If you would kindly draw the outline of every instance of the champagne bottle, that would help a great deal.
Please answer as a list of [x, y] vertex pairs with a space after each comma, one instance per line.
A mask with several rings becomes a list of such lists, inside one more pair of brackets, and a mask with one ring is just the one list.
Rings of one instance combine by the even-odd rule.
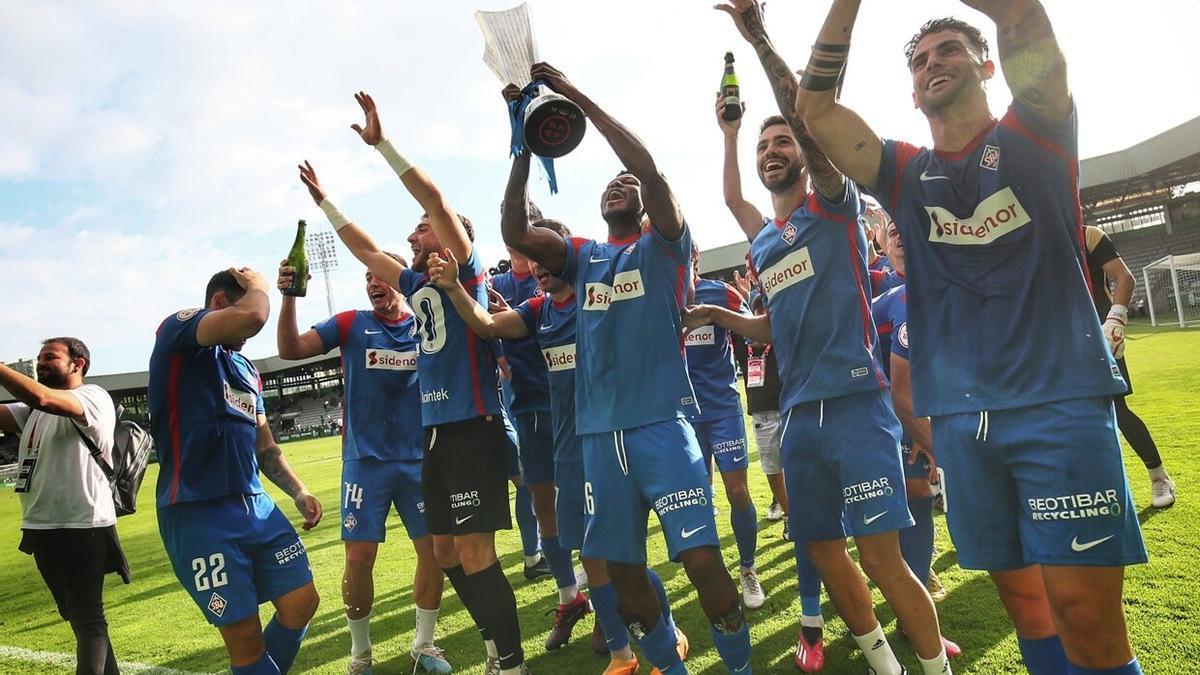
[[725, 63], [724, 73], [721, 83], [721, 91], [724, 106], [722, 117], [727, 121], [734, 121], [740, 118], [742, 114], [739, 83], [734, 68], [734, 56], [731, 52], [727, 52], [724, 57]]
[[309, 271], [309, 266], [305, 248], [306, 222], [302, 218], [298, 223], [296, 237], [287, 257], [288, 265], [295, 270], [291, 286], [281, 291], [284, 296], [302, 297], [306, 296]]

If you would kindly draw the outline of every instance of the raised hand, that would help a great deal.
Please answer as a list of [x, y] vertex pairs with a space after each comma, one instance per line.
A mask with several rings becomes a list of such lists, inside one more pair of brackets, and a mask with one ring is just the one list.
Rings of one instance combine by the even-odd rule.
[[488, 289], [488, 313], [495, 314], [504, 311], [509, 311], [511, 307], [499, 292], [489, 286]]
[[712, 323], [711, 310], [711, 305], [695, 305], [684, 308], [681, 313], [683, 324], [685, 328], [685, 335], [693, 330], [708, 325]]
[[370, 95], [361, 91], [355, 94], [355, 99], [362, 109], [365, 117], [365, 128], [355, 123], [350, 126], [368, 145], [375, 146], [383, 139], [383, 133], [376, 106]]
[[749, 301], [751, 290], [751, 282], [748, 274], [744, 277], [736, 268], [733, 273], [734, 287], [742, 297], [744, 300]]
[[[738, 119], [731, 121], [725, 119], [723, 114], [724, 108], [724, 94], [719, 91], [716, 95], [716, 102], [715, 107], [718, 126], [726, 137], [732, 136], [736, 136], [739, 132], [742, 120], [741, 115]], [[744, 114], [745, 109], [744, 101], [741, 105]]]
[[270, 288], [265, 277], [260, 273], [248, 267], [240, 268], [229, 268], [229, 271], [241, 287], [247, 291], [255, 289], [265, 292]]
[[323, 509], [319, 500], [313, 494], [306, 492], [302, 492], [294, 498], [294, 502], [304, 521], [302, 525], [303, 530], [310, 530], [317, 526], [321, 519], [323, 514]]
[[543, 61], [533, 65], [531, 69], [531, 77], [533, 81], [541, 80], [552, 90], [577, 103], [576, 98], [580, 93], [561, 71]]
[[523, 96], [521, 88], [514, 84], [510, 83], [504, 87], [501, 93], [506, 103], [510, 103], [515, 101], [519, 101]]
[[315, 171], [306, 159], [303, 165], [298, 165], [301, 182], [308, 188], [310, 195], [316, 204], [320, 205], [326, 198], [326, 194], [319, 182]]
[[715, 5], [714, 9], [727, 13], [734, 22], [739, 32], [747, 42], [756, 43], [767, 39], [762, 10], [764, 6], [755, 0], [726, 0], [728, 1]]
[[439, 253], [431, 253], [427, 261], [427, 272], [431, 280], [436, 286], [445, 290], [452, 290], [458, 283], [458, 262], [453, 254], [448, 248]]

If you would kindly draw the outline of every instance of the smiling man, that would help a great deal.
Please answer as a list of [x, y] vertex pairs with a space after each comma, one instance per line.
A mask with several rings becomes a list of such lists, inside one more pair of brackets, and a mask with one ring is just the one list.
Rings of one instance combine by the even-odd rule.
[[905, 253], [914, 415], [930, 417], [939, 460], [953, 486], [947, 491], [948, 523], [963, 568], [988, 570], [1017, 632], [1020, 647], [1030, 673], [1141, 673], [1129, 643], [1122, 603], [1123, 566], [1147, 561], [1121, 458], [1111, 397], [1127, 391], [1090, 299], [1079, 198], [1077, 118], [1063, 57], [1043, 5], [1035, 0], [963, 0], [996, 22], [1003, 73], [1015, 99], [999, 121], [989, 111], [986, 84], [997, 72], [979, 29], [953, 18], [930, 20], [907, 44], [905, 55], [913, 86], [912, 101], [928, 119], [934, 147], [921, 148], [899, 141], [882, 141], [857, 114], [837, 102], [836, 90], [860, 4], [858, 0], [835, 0], [819, 35], [795, 105], [814, 136], [840, 170], [875, 194], [900, 229]]

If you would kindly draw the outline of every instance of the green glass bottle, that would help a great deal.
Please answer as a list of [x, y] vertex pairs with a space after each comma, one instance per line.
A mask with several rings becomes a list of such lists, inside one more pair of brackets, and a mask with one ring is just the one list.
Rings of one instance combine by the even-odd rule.
[[739, 83], [734, 68], [734, 56], [731, 52], [727, 52], [724, 57], [725, 63], [724, 73], [721, 83], [721, 91], [724, 107], [721, 116], [727, 121], [734, 121], [740, 118], [742, 114]]
[[291, 286], [281, 291], [284, 296], [305, 297], [307, 290], [307, 283], [309, 275], [309, 265], [305, 249], [306, 222], [302, 218], [298, 223], [296, 238], [287, 256], [288, 266], [292, 267], [295, 271]]

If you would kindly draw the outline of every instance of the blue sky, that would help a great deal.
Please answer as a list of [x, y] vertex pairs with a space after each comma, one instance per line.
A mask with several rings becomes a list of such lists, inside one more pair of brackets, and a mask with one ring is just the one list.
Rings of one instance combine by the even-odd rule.
[[[386, 245], [402, 251], [419, 211], [381, 159], [360, 142], [348, 126], [361, 119], [352, 92], [367, 89], [380, 105], [385, 132], [402, 151], [431, 174], [457, 208], [477, 222], [480, 252], [489, 265], [504, 254], [497, 230], [498, 204], [508, 172], [506, 115], [498, 94], [501, 85], [482, 62], [483, 44], [472, 12], [510, 7], [513, 0], [344, 3], [155, 2], [130, 0], [81, 3], [0, 1], [0, 127], [0, 285], [4, 292], [0, 362], [33, 356], [42, 337], [75, 334], [91, 345], [95, 374], [145, 369], [157, 324], [171, 312], [199, 305], [207, 276], [224, 266], [250, 264], [271, 276], [290, 244], [298, 217], [321, 229], [328, 226], [296, 179], [295, 164], [309, 158], [341, 209]], [[711, 108], [726, 49], [735, 51], [750, 123], [773, 112], [773, 100], [752, 50], [741, 41], [728, 19], [702, 0], [534, 0], [531, 4], [541, 55], [645, 140], [677, 194], [699, 243], [707, 249], [740, 237], [720, 198], [721, 140]], [[1047, 0], [1068, 60], [1079, 112], [1083, 157], [1121, 149], [1200, 114], [1200, 89], [1185, 84], [1200, 20], [1200, 3], [1175, 1]], [[995, 33], [984, 17], [952, 0], [905, 3], [866, 0], [855, 36], [844, 98], [882, 135], [928, 143], [927, 125], [911, 105], [911, 90], [900, 49], [925, 18], [955, 13]], [[581, 148], [557, 163], [561, 194], [551, 197], [540, 175], [530, 190], [544, 210], [586, 236], [602, 236], [598, 193], [619, 166], [599, 134], [591, 129]], [[824, 1], [769, 2], [768, 29], [785, 59], [800, 68], [827, 8]], [[345, 252], [332, 281], [338, 310], [365, 305], [361, 269]], [[750, 199], [768, 204], [752, 168], [753, 130], [742, 135], [743, 174]], [[300, 321], [309, 326], [327, 313], [319, 291], [301, 303]], [[253, 358], [274, 354], [273, 322], [246, 349]], [[990, 89], [994, 109], [1001, 112], [1010, 98], [999, 77]]]

